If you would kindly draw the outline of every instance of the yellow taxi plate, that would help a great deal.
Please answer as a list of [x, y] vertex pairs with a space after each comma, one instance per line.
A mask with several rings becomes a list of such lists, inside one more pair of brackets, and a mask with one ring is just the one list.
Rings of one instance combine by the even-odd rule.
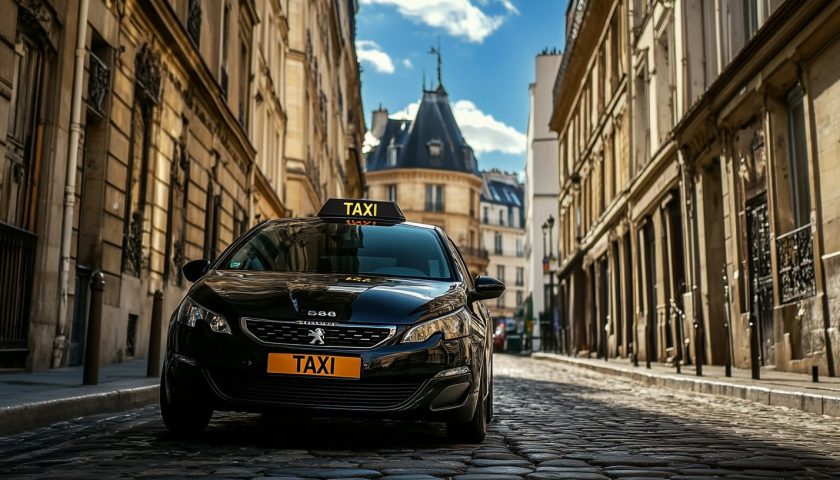
[[314, 354], [270, 353], [268, 357], [267, 373], [282, 374], [350, 378], [356, 379], [360, 378], [361, 366], [361, 357], [350, 357]]

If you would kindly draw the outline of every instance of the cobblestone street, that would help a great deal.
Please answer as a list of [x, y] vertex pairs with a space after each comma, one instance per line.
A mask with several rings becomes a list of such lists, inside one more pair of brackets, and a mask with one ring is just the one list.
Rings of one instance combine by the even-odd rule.
[[102, 415], [58, 424], [36, 431], [0, 438], [0, 476], [19, 478], [160, 478], [192, 477], [241, 478], [264, 477], [295, 478], [358, 478], [553, 479], [668, 478], [685, 480], [717, 477], [740, 478], [840, 478], [840, 419], [737, 400], [645, 387], [632, 381], [527, 358], [499, 355], [495, 358], [496, 417], [484, 444], [475, 446], [447, 444], [444, 425], [382, 421], [315, 420], [311, 422], [275, 419], [267, 422], [257, 415], [217, 414], [205, 435], [191, 439], [177, 439], [166, 433], [155, 405], [115, 415]]

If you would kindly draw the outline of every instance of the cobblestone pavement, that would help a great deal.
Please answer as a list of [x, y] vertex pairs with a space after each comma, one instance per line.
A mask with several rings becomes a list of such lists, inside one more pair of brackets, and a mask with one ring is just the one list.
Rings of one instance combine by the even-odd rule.
[[21, 478], [172, 478], [195, 477], [236, 478], [271, 477], [281, 478], [498, 479], [597, 479], [666, 478], [686, 480], [719, 477], [747, 479], [768, 478], [840, 478], [840, 419], [730, 399], [642, 386], [632, 381], [527, 358], [499, 355], [495, 358], [496, 419], [485, 442], [480, 445], [448, 444], [443, 425], [384, 421], [315, 420], [307, 424], [300, 421], [263, 421], [263, 416], [240, 414], [217, 414], [205, 435], [190, 439], [173, 438], [164, 429], [155, 406], [114, 415], [102, 415], [61, 423], [36, 431], [0, 438], [0, 475]]

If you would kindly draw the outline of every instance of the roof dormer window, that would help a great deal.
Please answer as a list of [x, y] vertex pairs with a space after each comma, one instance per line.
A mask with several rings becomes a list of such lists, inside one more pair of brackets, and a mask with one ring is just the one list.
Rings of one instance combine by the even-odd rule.
[[427, 147], [429, 151], [430, 156], [434, 159], [439, 159], [442, 153], [442, 149], [443, 143], [438, 139], [434, 139], [427, 142]]
[[390, 144], [388, 148], [388, 166], [391, 167], [396, 166], [397, 162], [399, 147], [395, 142], [392, 137]]

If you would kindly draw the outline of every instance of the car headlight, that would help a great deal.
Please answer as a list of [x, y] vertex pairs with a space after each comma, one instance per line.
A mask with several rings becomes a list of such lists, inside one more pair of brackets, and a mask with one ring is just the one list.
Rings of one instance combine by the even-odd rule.
[[200, 306], [189, 298], [186, 298], [182, 303], [179, 309], [178, 318], [179, 323], [183, 324], [189, 327], [195, 327], [198, 322], [204, 322], [208, 324], [213, 332], [220, 333], [233, 334], [226, 319], [222, 316], [208, 310]]
[[408, 330], [402, 340], [403, 343], [421, 343], [427, 341], [433, 334], [442, 333], [445, 340], [450, 340], [464, 337], [470, 334], [470, 315], [464, 307], [441, 317], [415, 325]]

